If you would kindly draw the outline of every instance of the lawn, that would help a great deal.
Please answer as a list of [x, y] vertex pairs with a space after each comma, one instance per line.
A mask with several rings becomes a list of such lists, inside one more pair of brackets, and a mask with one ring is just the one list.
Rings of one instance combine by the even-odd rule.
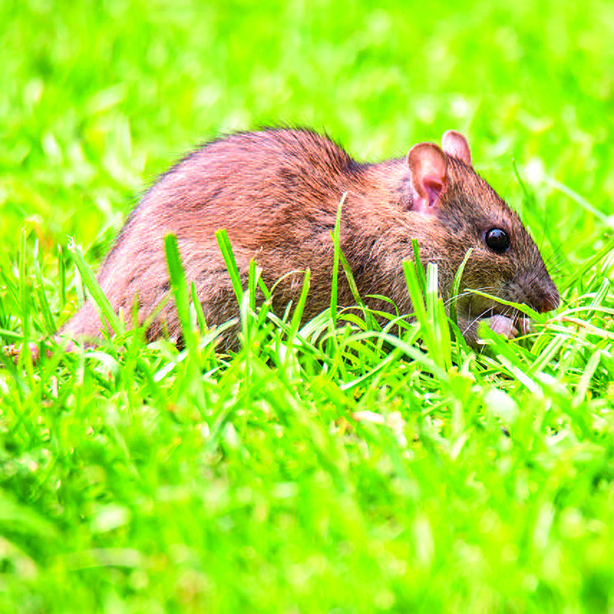
[[96, 269], [141, 193], [184, 152], [221, 133], [273, 124], [306, 125], [333, 135], [359, 160], [375, 160], [404, 155], [417, 141], [438, 141], [450, 127], [468, 134], [477, 168], [520, 214], [536, 240], [564, 299], [558, 312], [538, 318], [533, 335], [514, 343], [489, 335], [490, 345], [479, 354], [452, 339], [438, 300], [426, 287], [424, 314], [383, 332], [361, 312], [328, 313], [300, 327], [300, 307], [283, 315], [252, 309], [250, 288], [241, 297], [241, 348], [234, 354], [215, 353], [214, 333], [196, 327], [194, 312], [186, 314], [187, 349], [181, 351], [164, 339], [147, 346], [138, 330], [72, 353], [52, 343], [36, 365], [25, 352], [17, 364], [3, 355], [0, 370], [0, 611], [20, 614], [262, 612], [426, 612], [606, 612], [614, 610], [614, 300], [611, 292], [614, 240], [614, 4], [604, 1], [400, 2], [223, 2], [114, 0], [66, 3], [43, 0], [0, 2], [0, 119], [0, 340], [3, 345], [48, 339], [77, 309]]

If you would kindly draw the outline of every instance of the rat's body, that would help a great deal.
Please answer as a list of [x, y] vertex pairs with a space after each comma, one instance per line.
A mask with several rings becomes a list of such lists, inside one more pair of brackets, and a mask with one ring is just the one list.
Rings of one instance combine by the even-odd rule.
[[[441, 296], [449, 298], [454, 275], [469, 248], [474, 248], [463, 275], [463, 287], [483, 290], [507, 300], [526, 303], [539, 312], [556, 308], [559, 298], [538, 251], [517, 216], [473, 170], [467, 143], [459, 133], [445, 133], [443, 150], [426, 142], [415, 146], [406, 159], [389, 160], [378, 164], [360, 164], [327, 138], [305, 130], [276, 130], [237, 134], [207, 144], [174, 166], [147, 192], [120, 233], [99, 274], [99, 283], [116, 311], [123, 310], [127, 322], [137, 299], [141, 324], [170, 293], [163, 239], [168, 234], [176, 234], [187, 279], [194, 283], [208, 325], [218, 325], [239, 314], [237, 303], [214, 232], [226, 228], [239, 269], [245, 281], [251, 258], [262, 268], [262, 277], [269, 287], [293, 270], [276, 288], [274, 306], [280, 309], [299, 294], [304, 269], [311, 269], [311, 284], [304, 316], [308, 320], [330, 305], [333, 252], [332, 233], [339, 204], [345, 193], [341, 225], [341, 248], [350, 265], [361, 297], [374, 293], [392, 298], [401, 313], [412, 312], [401, 262], [413, 258], [412, 239], [418, 239], [422, 263], [437, 262]], [[459, 301], [459, 324], [469, 342], [475, 341], [478, 318], [503, 313], [503, 307], [475, 297]], [[90, 300], [65, 327], [64, 333], [85, 338], [100, 337], [101, 321]], [[167, 329], [172, 338], [181, 335], [178, 317], [171, 299], [166, 304], [146, 333], [151, 340]], [[485, 242], [485, 234], [492, 229], [504, 229], [512, 241], [504, 253], [496, 253]], [[355, 303], [347, 283], [340, 283], [338, 305]], [[514, 318], [510, 317], [505, 331], [512, 336]]]

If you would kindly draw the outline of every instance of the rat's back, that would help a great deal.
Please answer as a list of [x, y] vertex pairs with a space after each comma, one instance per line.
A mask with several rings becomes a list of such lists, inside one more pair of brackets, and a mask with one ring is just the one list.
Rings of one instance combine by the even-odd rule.
[[[321, 250], [322, 236], [330, 237], [339, 201], [353, 175], [359, 172], [361, 166], [331, 140], [308, 130], [271, 129], [255, 132], [238, 133], [210, 142], [190, 154], [170, 169], [149, 189], [120, 232], [112, 249], [102, 266], [98, 280], [115, 311], [122, 310], [128, 318], [135, 299], [139, 302], [139, 323], [143, 321], [170, 292], [163, 240], [167, 234], [176, 234], [187, 278], [195, 283], [205, 311], [212, 323], [219, 323], [227, 318], [215, 305], [226, 305], [234, 300], [226, 269], [215, 239], [215, 232], [222, 228], [227, 230], [240, 271], [246, 271], [251, 259], [259, 256], [261, 265], [274, 276], [289, 263], [314, 263]], [[88, 301], [84, 307], [64, 328], [67, 333], [89, 337], [99, 336], [101, 322], [93, 305]], [[161, 322], [165, 322], [170, 334], [177, 333], [179, 324], [171, 303], [148, 333], [153, 338], [159, 334]], [[317, 253], [308, 255], [310, 244]]]

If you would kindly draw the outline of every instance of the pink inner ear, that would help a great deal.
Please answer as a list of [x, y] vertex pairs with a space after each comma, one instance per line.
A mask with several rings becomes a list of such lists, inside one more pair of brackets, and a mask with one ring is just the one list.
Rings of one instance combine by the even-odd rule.
[[412, 210], [428, 214], [432, 213], [438, 204], [442, 192], [445, 188], [447, 179], [447, 157], [439, 147], [431, 143], [421, 143], [412, 147], [407, 157], [407, 161], [411, 175], [413, 194]]
[[423, 194], [415, 193], [414, 196], [412, 210], [426, 214], [430, 214], [434, 212], [438, 204], [440, 195], [443, 189], [443, 183], [436, 178], [431, 176], [426, 176], [422, 178], [421, 188], [423, 189]]
[[431, 207], [435, 205], [443, 188], [443, 183], [436, 178], [429, 176], [423, 177], [423, 185], [425, 189], [428, 200], [428, 205]]

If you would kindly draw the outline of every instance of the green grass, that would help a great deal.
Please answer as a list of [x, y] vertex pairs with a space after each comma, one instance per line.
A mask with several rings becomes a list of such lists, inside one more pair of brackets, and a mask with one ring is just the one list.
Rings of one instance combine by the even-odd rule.
[[36, 365], [24, 354], [17, 365], [5, 357], [0, 372], [0, 611], [27, 613], [287, 612], [606, 612], [614, 609], [614, 303], [610, 288], [613, 273], [614, 125], [614, 5], [603, 0], [436, 3], [299, 2], [223, 3], [121, 1], [62, 3], [6, 0], [0, 4], [0, 67], [0, 336], [4, 344], [45, 339], [75, 311], [91, 284], [90, 276], [141, 192], [184, 151], [221, 132], [283, 121], [325, 129], [358, 158], [375, 160], [403, 154], [419, 140], [437, 140], [451, 127], [468, 134], [478, 170], [518, 209], [549, 262], [565, 301], [558, 313], [522, 342], [506, 343], [492, 336], [490, 349], [478, 355], [453, 339], [433, 288], [435, 268], [423, 280], [408, 266], [408, 286], [419, 302], [415, 324], [400, 321], [381, 332], [368, 313], [358, 310], [326, 313], [301, 328], [301, 303], [283, 315], [252, 309], [259, 271], [253, 269], [248, 288], [236, 288], [241, 307], [241, 349], [234, 355], [215, 354], [215, 332], [198, 325], [172, 239], [166, 243], [187, 342], [185, 352], [164, 341], [145, 346], [140, 331], [126, 332], [118, 319], [118, 338], [86, 351], [69, 352], [52, 344]]

